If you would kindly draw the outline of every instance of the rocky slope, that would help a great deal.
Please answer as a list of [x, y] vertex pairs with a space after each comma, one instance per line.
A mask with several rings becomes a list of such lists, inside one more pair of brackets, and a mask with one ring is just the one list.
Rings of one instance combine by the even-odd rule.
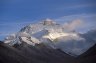
[[15, 44], [14, 46], [10, 46], [4, 43], [0, 43], [0, 63], [96, 63], [96, 45], [95, 45], [87, 51], [81, 55], [77, 57], [74, 57], [69, 55], [65, 53], [59, 49], [53, 49], [48, 47], [43, 44], [36, 45], [35, 47], [33, 46], [31, 46], [26, 43], [22, 43], [21, 45]]

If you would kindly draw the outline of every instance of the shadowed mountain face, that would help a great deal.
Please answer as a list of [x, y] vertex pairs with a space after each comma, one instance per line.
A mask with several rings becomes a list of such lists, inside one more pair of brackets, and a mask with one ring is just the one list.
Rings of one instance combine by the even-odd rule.
[[48, 46], [41, 43], [41, 44], [35, 46], [31, 46], [26, 43], [23, 42], [21, 45], [17, 45], [19, 44], [12, 46], [14, 47], [10, 46], [9, 46], [3, 43], [0, 43], [0, 63], [96, 63], [96, 45], [95, 45], [86, 52], [83, 54], [77, 57], [74, 57], [69, 55], [58, 49], [53, 49], [49, 47]]

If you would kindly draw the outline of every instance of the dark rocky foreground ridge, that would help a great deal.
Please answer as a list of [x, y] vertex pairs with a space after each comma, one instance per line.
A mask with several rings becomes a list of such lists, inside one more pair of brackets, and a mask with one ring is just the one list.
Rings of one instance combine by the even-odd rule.
[[78, 57], [73, 57], [65, 53], [58, 49], [59, 50], [52, 49], [44, 45], [45, 44], [40, 44], [35, 46], [31, 46], [25, 43], [24, 43], [20, 45], [15, 45], [14, 47], [8, 46], [9, 45], [2, 43], [4, 42], [0, 42], [0, 63], [96, 63], [96, 45], [95, 45], [86, 52]]

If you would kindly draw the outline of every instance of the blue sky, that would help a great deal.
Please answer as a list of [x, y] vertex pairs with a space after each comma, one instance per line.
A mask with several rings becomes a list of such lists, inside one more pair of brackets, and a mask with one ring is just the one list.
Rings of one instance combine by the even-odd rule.
[[[71, 21], [76, 19], [80, 19], [80, 20], [84, 21], [85, 25], [87, 22], [87, 24], [84, 29], [83, 27], [82, 29], [84, 32], [86, 28], [87, 31], [89, 28], [94, 28], [96, 23], [96, 0], [0, 0], [0, 39], [1, 39], [7, 35], [13, 33], [14, 33], [20, 30], [20, 28], [21, 28], [30, 23], [37, 22], [42, 19], [49, 18], [53, 19], [59, 22], [59, 23]], [[81, 30], [80, 28], [79, 30]]]

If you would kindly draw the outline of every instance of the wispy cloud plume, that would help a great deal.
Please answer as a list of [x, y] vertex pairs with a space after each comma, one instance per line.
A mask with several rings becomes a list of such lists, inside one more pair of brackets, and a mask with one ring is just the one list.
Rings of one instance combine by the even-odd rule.
[[83, 25], [83, 21], [79, 19], [75, 19], [77, 20], [73, 20], [73, 21], [68, 23], [64, 23], [63, 26], [64, 30], [71, 31], [73, 31], [77, 28], [82, 26]]
[[96, 7], [96, 3], [91, 3], [87, 4], [72, 4], [63, 6], [59, 6], [54, 10], [61, 10], [72, 9], [76, 9], [83, 8], [87, 8], [94, 7], [95, 8]]
[[[63, 25], [65, 30], [69, 31], [76, 30], [78, 32], [85, 33], [90, 30], [96, 28], [96, 14], [95, 13], [93, 14], [75, 14], [71, 15], [63, 16], [59, 18], [55, 19], [55, 21], [61, 24], [63, 24]], [[64, 24], [62, 23], [66, 23]]]
[[96, 18], [96, 13], [94, 14], [88, 14], [82, 13], [84, 14], [76, 14], [64, 16], [60, 17], [54, 20], [58, 22], [59, 20], [59, 22], [62, 21], [62, 22], [67, 21], [71, 21], [75, 19], [85, 19], [92, 18]]
[[79, 8], [90, 7], [96, 6], [96, 4], [92, 3], [94, 4], [85, 4], [77, 5], [69, 6], [66, 8]]

